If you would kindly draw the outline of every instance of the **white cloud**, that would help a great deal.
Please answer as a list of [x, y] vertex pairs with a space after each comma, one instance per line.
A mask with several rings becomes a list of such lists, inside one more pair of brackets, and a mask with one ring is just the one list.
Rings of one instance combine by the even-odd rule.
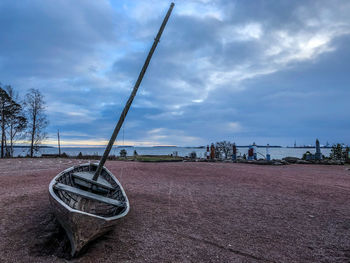
[[169, 120], [173, 120], [179, 117], [184, 116], [182, 115], [186, 112], [182, 111], [167, 111], [157, 114], [147, 114], [146, 113], [145, 118], [152, 120]]
[[[274, 33], [274, 44], [270, 48], [266, 50], [266, 54], [267, 58], [271, 57], [275, 58], [271, 61], [273, 61], [278, 65], [282, 66], [295, 61], [305, 61], [314, 59], [318, 56], [326, 52], [334, 51], [336, 49], [331, 46], [331, 41], [337, 36], [336, 32], [329, 32], [331, 31], [313, 33], [305, 32], [301, 32], [293, 34], [285, 31], [278, 31]], [[343, 35], [350, 33], [348, 32], [344, 31], [340, 33]]]
[[220, 35], [221, 40], [224, 45], [237, 41], [258, 41], [263, 35], [263, 31], [262, 26], [260, 23], [254, 22], [250, 22], [252, 23], [248, 23], [239, 25], [234, 25], [228, 24], [224, 26], [221, 30]]
[[187, 135], [183, 130], [172, 129], [164, 128], [157, 128], [147, 131], [147, 135], [144, 139], [145, 141], [156, 142], [158, 142], [154, 145], [158, 144], [163, 145], [196, 145], [203, 144], [203, 140], [201, 138], [194, 136]]
[[165, 132], [165, 129], [163, 128], [154, 128], [156, 129], [149, 130], [148, 133], [149, 134], [151, 135], [158, 134]]
[[232, 132], [240, 132], [244, 129], [243, 128], [239, 122], [229, 122], [227, 125], [229, 131]]
[[84, 108], [78, 105], [76, 105], [65, 103], [53, 102], [48, 105], [47, 108], [49, 115], [54, 116], [57, 121], [56, 120], [56, 125], [60, 124], [77, 123], [90, 123], [94, 121], [98, 118], [99, 113], [94, 112], [92, 109]]

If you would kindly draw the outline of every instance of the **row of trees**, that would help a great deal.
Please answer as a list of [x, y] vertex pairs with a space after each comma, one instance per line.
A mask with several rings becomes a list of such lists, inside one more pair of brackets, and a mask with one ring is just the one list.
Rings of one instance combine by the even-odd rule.
[[[233, 146], [236, 144], [229, 142], [231, 141], [227, 141], [223, 140], [225, 141], [216, 142], [215, 145], [213, 142], [210, 147], [210, 148], [213, 147], [215, 148], [215, 155], [213, 158], [219, 159], [223, 157], [226, 159], [233, 154]], [[193, 160], [193, 158], [197, 158], [193, 154], [192, 152], [190, 156]]]
[[33, 157], [35, 150], [36, 152], [41, 141], [47, 137], [45, 130], [48, 123], [45, 111], [45, 103], [43, 95], [36, 89], [30, 89], [25, 96], [23, 100], [21, 100], [19, 94], [9, 85], [3, 87], [0, 82], [0, 115], [1, 137], [1, 158], [8, 157], [13, 157], [14, 151], [14, 143], [19, 140], [30, 142], [29, 155]]
[[336, 143], [338, 144], [332, 146], [330, 157], [331, 159], [345, 161], [349, 162], [350, 160], [350, 150], [349, 146], [348, 146], [344, 148], [342, 146], [340, 143]]

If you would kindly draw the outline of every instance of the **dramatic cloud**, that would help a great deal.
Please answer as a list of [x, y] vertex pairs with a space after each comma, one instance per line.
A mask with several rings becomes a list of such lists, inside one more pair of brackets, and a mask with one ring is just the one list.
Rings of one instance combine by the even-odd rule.
[[[350, 39], [350, 2], [344, 1], [234, 1], [178, 0], [176, 5], [124, 126], [125, 139], [130, 143], [146, 145], [203, 145], [213, 141], [225, 139], [243, 143], [293, 144], [295, 140], [309, 145], [317, 136], [322, 141], [350, 143], [347, 99], [350, 94], [348, 73], [350, 53], [349, 43]], [[49, 130], [53, 138], [58, 127], [67, 142], [91, 142], [102, 143], [108, 139], [140, 70], [169, 4], [162, 0], [144, 1], [51, 1], [38, 0], [34, 1], [0, 1], [0, 81], [5, 84], [11, 84], [22, 93], [31, 87], [39, 88], [46, 97], [50, 122]]]

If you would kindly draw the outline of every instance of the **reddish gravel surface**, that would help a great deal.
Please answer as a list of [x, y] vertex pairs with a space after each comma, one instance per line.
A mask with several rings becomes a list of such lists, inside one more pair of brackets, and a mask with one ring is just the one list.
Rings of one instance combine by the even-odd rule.
[[[146, 163], [109, 161], [106, 165], [121, 182], [130, 200], [131, 210], [125, 218], [121, 219], [114, 230], [87, 247], [85, 253], [70, 262], [350, 262], [350, 171], [348, 166], [290, 165], [286, 166], [262, 166], [243, 164], [219, 163]], [[83, 161], [62, 159], [15, 159], [0, 161], [0, 209], [1, 217], [0, 240], [0, 262], [66, 262], [68, 247], [67, 239], [53, 217], [48, 198], [48, 184], [55, 175], [62, 170]]]

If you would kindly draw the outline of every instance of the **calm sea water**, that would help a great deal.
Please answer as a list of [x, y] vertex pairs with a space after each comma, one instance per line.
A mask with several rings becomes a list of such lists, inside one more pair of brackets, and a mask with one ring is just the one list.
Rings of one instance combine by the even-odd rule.
[[[188, 156], [192, 152], [196, 152], [197, 157], [205, 157], [206, 149], [202, 148], [178, 147], [124, 147], [113, 147], [111, 151], [110, 155], [119, 155], [120, 149], [125, 149], [129, 156], [133, 155], [135, 149], [139, 155], [165, 155], [176, 154], [176, 152], [178, 156]], [[301, 158], [306, 151], [310, 151], [311, 153], [315, 153], [315, 149], [311, 148], [286, 148], [270, 148], [269, 151], [272, 159], [281, 159], [288, 156]], [[68, 156], [77, 156], [80, 152], [84, 155], [102, 155], [104, 151], [105, 147], [65, 147], [61, 148], [61, 153], [65, 152]], [[35, 155], [39, 156], [42, 154], [58, 154], [58, 148], [43, 148]], [[28, 152], [28, 148], [15, 148], [15, 156], [25, 156]], [[257, 150], [258, 154], [258, 158], [264, 158], [266, 154], [266, 147], [259, 147]], [[248, 147], [238, 147], [238, 155], [248, 154]], [[331, 149], [328, 148], [326, 149], [321, 148], [322, 155], [329, 156]]]

